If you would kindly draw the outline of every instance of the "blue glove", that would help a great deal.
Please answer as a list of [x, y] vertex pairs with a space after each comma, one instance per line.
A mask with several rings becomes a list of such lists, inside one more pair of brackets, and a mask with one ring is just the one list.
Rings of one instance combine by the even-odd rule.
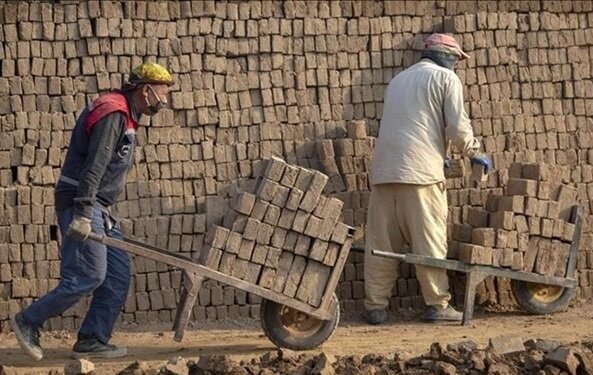
[[484, 167], [484, 173], [487, 174], [493, 169], [492, 161], [491, 160], [487, 155], [483, 154], [479, 154], [474, 157], [469, 159], [470, 160], [472, 164], [477, 164]]
[[444, 167], [446, 168], [450, 168], [451, 161], [452, 159], [448, 156], [446, 156], [444, 162]]

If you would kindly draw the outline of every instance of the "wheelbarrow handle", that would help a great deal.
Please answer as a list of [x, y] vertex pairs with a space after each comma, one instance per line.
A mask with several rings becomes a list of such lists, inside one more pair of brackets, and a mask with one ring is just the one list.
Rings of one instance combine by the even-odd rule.
[[98, 242], [103, 242], [103, 240], [104, 236], [93, 232], [91, 232], [88, 237], [88, 239]]
[[372, 249], [371, 252], [372, 255], [390, 258], [399, 259], [397, 260], [405, 261], [407, 255], [403, 254], [383, 251], [380, 250]]

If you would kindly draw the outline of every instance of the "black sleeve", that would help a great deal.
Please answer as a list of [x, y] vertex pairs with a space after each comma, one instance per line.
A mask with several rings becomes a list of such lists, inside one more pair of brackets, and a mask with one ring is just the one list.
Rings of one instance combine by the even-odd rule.
[[123, 114], [119, 112], [114, 112], [99, 120], [93, 127], [89, 136], [88, 154], [82, 166], [80, 176], [77, 196], [74, 200], [74, 214], [86, 217], [91, 219], [92, 213], [92, 208], [96, 201], [96, 196], [101, 181], [108, 165], [113, 157], [122, 134], [125, 127], [125, 118]]

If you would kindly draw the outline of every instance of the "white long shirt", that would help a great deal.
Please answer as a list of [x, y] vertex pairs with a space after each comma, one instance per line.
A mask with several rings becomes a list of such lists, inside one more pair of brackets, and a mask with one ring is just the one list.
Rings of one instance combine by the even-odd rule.
[[474, 137], [470, 121], [464, 109], [463, 90], [461, 81], [453, 71], [440, 66], [426, 58], [393, 77], [386, 90], [383, 113], [378, 138], [374, 152], [371, 180], [372, 185], [387, 183], [429, 184], [444, 181], [444, 163], [447, 140], [459, 151], [468, 156], [472, 156], [479, 151], [480, 142]]

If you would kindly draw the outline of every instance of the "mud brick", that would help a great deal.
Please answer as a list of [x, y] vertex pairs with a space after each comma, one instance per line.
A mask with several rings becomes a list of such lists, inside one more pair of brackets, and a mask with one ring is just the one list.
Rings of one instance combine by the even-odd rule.
[[550, 199], [551, 194], [551, 190], [550, 183], [545, 181], [540, 181], [538, 184], [538, 189], [537, 196], [539, 199], [543, 199], [546, 200]]
[[270, 243], [273, 232], [274, 227], [266, 223], [261, 223], [259, 226], [257, 235], [256, 242], [262, 244], [267, 245]]
[[281, 212], [281, 208], [272, 204], [271, 203], [268, 207], [268, 208], [264, 217], [264, 222], [273, 226], [276, 226], [279, 220]]
[[205, 266], [212, 269], [217, 269], [223, 252], [219, 249], [211, 247], [207, 247], [202, 250], [200, 257], [200, 263]]
[[560, 187], [556, 201], [558, 202], [559, 208], [559, 218], [569, 222], [572, 212], [572, 208], [576, 203], [578, 192], [577, 188], [562, 184]]
[[248, 218], [243, 232], [243, 238], [254, 241], [257, 237], [258, 230], [261, 223], [257, 220], [252, 218]]
[[284, 172], [280, 181], [280, 184], [286, 187], [290, 188], [294, 187], [296, 181], [299, 174], [299, 168], [295, 166], [289, 164], [285, 164]]
[[250, 216], [254, 219], [260, 221], [262, 221], [269, 205], [269, 203], [265, 201], [261, 200], [257, 200]]
[[566, 275], [566, 271], [571, 248], [570, 244], [563, 243], [559, 242], [553, 242], [553, 251], [557, 253], [557, 262], [555, 271], [553, 276], [559, 277], [563, 277]]
[[513, 212], [505, 211], [499, 211], [490, 214], [489, 226], [495, 229], [499, 229], [514, 230], [514, 216]]
[[459, 257], [459, 249], [460, 241], [450, 240], [447, 244], [447, 254], [446, 258], [451, 259], [458, 259]]
[[449, 165], [444, 168], [444, 174], [446, 179], [459, 178], [464, 176], [465, 174], [465, 166], [462, 159], [451, 159], [448, 164]]
[[209, 232], [207, 243], [212, 247], [219, 249], [224, 249], [226, 244], [227, 239], [230, 232], [228, 229], [218, 226], [214, 226]]
[[279, 207], [283, 207], [285, 206], [289, 196], [291, 189], [279, 185], [273, 199], [272, 199], [271, 203]]
[[231, 276], [241, 279], [245, 277], [249, 263], [250, 262], [244, 259], [236, 258], [231, 271]]
[[279, 259], [278, 264], [276, 275], [272, 289], [273, 290], [280, 293], [283, 291], [292, 265], [294, 256], [289, 252], [282, 252]]
[[547, 204], [547, 210], [545, 215], [541, 215], [543, 216], [550, 219], [557, 219], [559, 216], [559, 206], [558, 202], [554, 201], [548, 201]]
[[307, 256], [308, 256], [311, 243], [311, 238], [305, 235], [300, 234], [298, 237], [297, 241], [294, 248], [294, 252], [296, 255]]
[[286, 278], [286, 282], [284, 286], [283, 294], [290, 297], [294, 297], [296, 293], [300, 283], [308, 261], [304, 258], [299, 256], [295, 256], [290, 267], [290, 271], [288, 271], [288, 277]]
[[238, 254], [241, 246], [242, 237], [240, 233], [236, 232], [231, 232], [228, 234], [227, 241], [226, 245], [224, 249], [224, 250], [232, 254]]
[[523, 164], [521, 174], [522, 178], [531, 180], [542, 181], [546, 181], [550, 178], [551, 172], [550, 165], [543, 163], [529, 163], [527, 164]]
[[329, 243], [325, 241], [319, 240], [321, 239], [318, 239], [314, 240], [309, 253], [308, 256], [311, 259], [321, 262], [323, 262], [324, 259], [326, 254], [329, 247]]
[[264, 266], [259, 279], [258, 284], [259, 285], [264, 288], [270, 289], [273, 287], [275, 278], [276, 278], [276, 270], [273, 268]]
[[513, 260], [511, 265], [511, 269], [514, 270], [521, 270], [523, 266], [523, 254], [520, 252], [514, 252], [513, 255]]
[[256, 244], [254, 241], [243, 239], [241, 243], [239, 248], [238, 257], [242, 259], [247, 260], [251, 259], [252, 253]]
[[485, 209], [490, 212], [494, 212], [498, 211], [498, 203], [501, 197], [501, 196], [494, 194], [489, 194], [487, 198], [486, 197]]
[[513, 256], [514, 252], [513, 249], [509, 248], [504, 248], [502, 251], [502, 257], [500, 260], [500, 266], [509, 268], [512, 267], [513, 261]]
[[366, 126], [366, 122], [363, 120], [355, 120], [347, 124], [347, 130], [348, 138], [352, 139], [356, 139], [363, 140], [367, 138]]
[[334, 266], [337, 260], [338, 256], [340, 252], [340, 246], [334, 243], [329, 243], [325, 256], [323, 260], [323, 264], [328, 265], [326, 266], [332, 267]]
[[304, 192], [296, 188], [292, 188], [294, 189], [291, 189], [290, 193], [286, 202], [285, 208], [295, 211], [297, 210], [304, 195]]
[[459, 249], [459, 260], [466, 263], [472, 264], [491, 265], [492, 261], [492, 253], [490, 249], [477, 245], [461, 243]]
[[539, 200], [538, 205], [538, 211], [536, 216], [543, 217], [547, 217], [548, 210], [549, 208], [549, 203], [552, 201]]
[[[248, 282], [256, 285], [259, 279], [262, 267], [262, 266], [257, 264], [249, 263], [247, 266], [247, 268], [245, 276], [243, 279]], [[232, 307], [231, 305], [229, 308]]]
[[514, 218], [514, 226], [518, 233], [525, 233], [529, 232], [529, 229], [526, 217], [522, 215], [515, 215]]
[[255, 204], [256, 198], [253, 194], [246, 192], [242, 192], [237, 195], [236, 199], [233, 206], [234, 210], [245, 215], [250, 215], [252, 211]]
[[300, 203], [299, 208], [305, 211], [309, 212], [313, 211], [326, 184], [329, 178], [321, 172], [315, 171], [310, 183], [308, 187], [305, 191], [305, 193]]
[[525, 203], [524, 210], [524, 214], [527, 216], [536, 216], [538, 213], [539, 205], [539, 201], [537, 198], [531, 197], [527, 197], [524, 199]]
[[541, 223], [541, 236], [546, 238], [550, 238], [553, 236], [554, 224], [554, 220], [545, 218], [542, 218]]
[[311, 216], [310, 213], [303, 210], [298, 210], [296, 213], [291, 229], [297, 232], [302, 233], [303, 233], [305, 229], [310, 216]]
[[275, 269], [278, 268], [278, 264], [280, 256], [282, 252], [282, 250], [274, 247], [268, 247], [268, 250], [265, 263], [265, 266], [270, 267]]
[[278, 226], [284, 229], [291, 229], [293, 225], [296, 214], [296, 211], [291, 210], [286, 208], [284, 208], [281, 213], [280, 218], [278, 222]]
[[300, 168], [299, 173], [295, 182], [294, 187], [304, 192], [308, 190], [309, 186], [310, 185], [314, 175], [314, 172], [310, 170], [304, 168]]
[[334, 159], [335, 158], [335, 154], [333, 145], [333, 141], [329, 139], [324, 140], [315, 142], [315, 149], [317, 156], [320, 160], [330, 159]]
[[496, 267], [500, 267], [503, 253], [503, 249], [499, 248], [493, 248], [492, 251], [492, 266]]
[[553, 228], [552, 237], [554, 238], [561, 239], [563, 235], [564, 231], [564, 221], [559, 219], [555, 219], [554, 221], [553, 219]]
[[292, 252], [294, 252], [299, 235], [299, 234], [293, 231], [288, 231], [283, 245], [282, 248], [287, 251]]
[[278, 248], [282, 248], [285, 241], [286, 237], [288, 231], [284, 229], [279, 227], [275, 227], [274, 230], [271, 241], [271, 245]]
[[264, 172], [265, 177], [273, 181], [278, 182], [280, 181], [283, 175], [285, 169], [286, 163], [285, 161], [277, 157], [272, 157], [266, 161], [266, 168]]
[[498, 205], [498, 211], [510, 211], [516, 213], [522, 214], [524, 211], [525, 197], [516, 195], [514, 196], [506, 196], [500, 197]]
[[466, 243], [472, 242], [472, 231], [473, 227], [472, 226], [468, 224], [454, 223], [452, 226], [452, 239], [457, 241], [466, 242], [468, 242]]
[[536, 197], [538, 185], [537, 181], [530, 180], [524, 179], [512, 178], [507, 181], [506, 194], [508, 196], [519, 195], [527, 197]]
[[508, 237], [509, 239], [508, 231], [500, 229], [497, 229], [496, 232], [496, 242], [495, 240], [496, 245], [494, 245], [498, 248], [503, 248], [507, 247], [508, 243]]
[[528, 217], [528, 221], [529, 233], [532, 235], [540, 235], [541, 233], [541, 226], [540, 228], [541, 223], [541, 219], [538, 217]]
[[487, 227], [488, 225], [489, 214], [488, 211], [479, 208], [469, 207], [467, 213], [467, 224], [468, 224], [474, 227]]
[[296, 298], [315, 307], [319, 306], [330, 274], [330, 268], [318, 262], [313, 261], [309, 261], [304, 271], [303, 277], [296, 294]]
[[483, 166], [477, 164], [473, 164], [470, 176], [470, 182], [471, 186], [475, 186], [476, 187], [480, 186], [480, 184], [487, 181], [488, 179], [488, 174], [485, 173], [485, 170]]
[[494, 247], [496, 240], [496, 234], [494, 229], [490, 228], [474, 228], [471, 232], [471, 243], [482, 246], [489, 247]]
[[221, 257], [220, 263], [218, 269], [221, 272], [225, 274], [230, 275], [232, 270], [232, 267], [237, 256], [233, 254], [226, 252], [224, 252]]
[[507, 247], [509, 248], [516, 249], [518, 248], [518, 232], [516, 231], [510, 231], [506, 232], [508, 233]]
[[563, 231], [563, 233], [561, 237], [561, 240], [568, 242], [572, 242], [573, 240], [575, 228], [575, 224], [564, 222]]
[[[308, 236], [315, 238], [317, 237], [319, 233], [321, 228], [322, 221], [320, 218], [313, 216], [315, 215], [310, 215], [308, 219], [307, 224], [303, 233]], [[298, 218], [298, 213], [297, 216]]]
[[518, 240], [518, 244], [517, 249], [522, 252], [526, 251], [529, 245], [529, 241], [530, 235], [527, 233], [519, 233], [517, 234]]
[[345, 243], [348, 237], [349, 231], [349, 226], [343, 223], [339, 222], [332, 233], [331, 240], [332, 241], [336, 243], [341, 245]]
[[257, 192], [257, 196], [261, 199], [267, 202], [272, 201], [279, 185], [278, 183], [268, 178], [263, 178], [259, 184]]
[[268, 251], [268, 246], [257, 244], [256, 244], [252, 254], [251, 261], [254, 263], [262, 265], [265, 264]]

